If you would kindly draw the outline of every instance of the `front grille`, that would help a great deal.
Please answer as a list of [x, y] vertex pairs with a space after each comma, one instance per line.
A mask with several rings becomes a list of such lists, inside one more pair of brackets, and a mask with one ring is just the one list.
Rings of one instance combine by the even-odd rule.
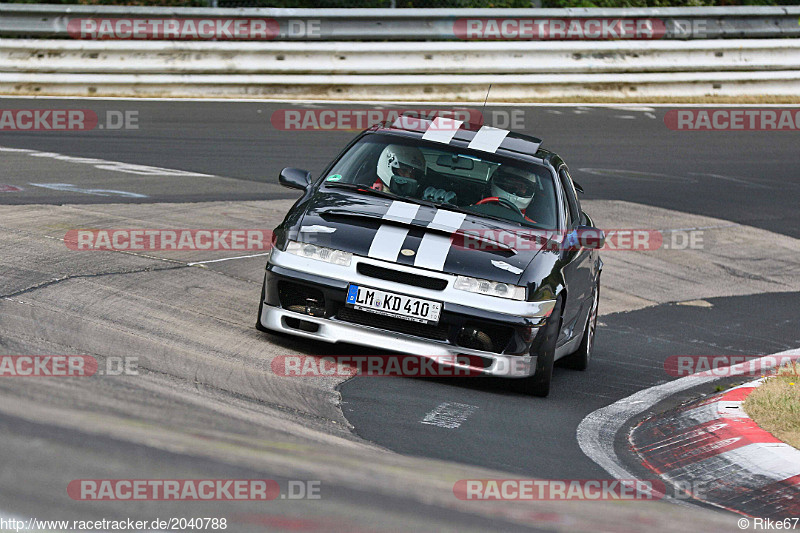
[[299, 311], [298, 307], [306, 308], [309, 299], [314, 300], [318, 302], [319, 307], [325, 307], [324, 296], [321, 290], [295, 283], [282, 280], [278, 282], [278, 292], [281, 308]]
[[394, 270], [365, 263], [359, 263], [357, 266], [357, 272], [363, 275], [376, 278], [433, 290], [444, 290], [447, 285], [447, 280]]
[[366, 312], [346, 307], [342, 307], [337, 314], [337, 318], [344, 321], [359, 324], [416, 336], [436, 340], [445, 341], [448, 337], [448, 326], [441, 324], [437, 325], [423, 324], [396, 318]]

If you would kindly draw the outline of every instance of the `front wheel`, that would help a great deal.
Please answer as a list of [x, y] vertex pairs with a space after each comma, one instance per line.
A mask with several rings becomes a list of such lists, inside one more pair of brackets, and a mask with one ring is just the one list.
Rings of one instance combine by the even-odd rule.
[[600, 284], [598, 280], [594, 293], [591, 310], [588, 315], [583, 337], [580, 345], [576, 352], [564, 358], [565, 365], [570, 368], [583, 371], [587, 369], [591, 358], [596, 330], [599, 301]]
[[561, 326], [563, 298], [559, 297], [549, 319], [546, 324], [544, 334], [538, 337], [531, 349], [531, 355], [537, 355], [537, 364], [535, 374], [529, 377], [513, 380], [515, 390], [538, 397], [547, 397], [549, 393], [554, 364], [556, 345]]

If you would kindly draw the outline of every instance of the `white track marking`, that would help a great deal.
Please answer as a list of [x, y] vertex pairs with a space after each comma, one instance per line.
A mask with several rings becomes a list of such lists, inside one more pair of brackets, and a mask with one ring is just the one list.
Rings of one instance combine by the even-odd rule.
[[585, 167], [577, 169], [580, 172], [605, 177], [619, 179], [629, 179], [641, 181], [676, 182], [698, 183], [698, 180], [684, 176], [677, 176], [666, 174], [633, 170]]
[[[693, 387], [715, 381], [727, 376], [742, 375], [748, 371], [753, 361], [749, 361], [745, 364], [735, 365], [726, 369], [718, 369], [714, 375], [710, 373], [698, 373], [642, 390], [628, 397], [593, 412], [583, 419], [577, 429], [577, 440], [582, 451], [591, 459], [614, 477], [620, 479], [633, 479], [637, 477], [623, 465], [616, 453], [614, 445], [616, 435], [630, 419], [644, 412], [663, 400], [675, 394]], [[765, 361], [764, 368], [768, 367], [770, 357], [789, 355], [800, 357], [800, 349], [794, 349], [766, 356], [754, 361]]]
[[709, 173], [703, 173], [687, 172], [691, 175], [702, 176], [710, 177], [742, 184], [748, 186], [765, 189], [772, 188], [768, 186], [756, 183], [746, 180], [717, 174]]
[[94, 189], [81, 188], [71, 184], [65, 183], [29, 183], [29, 185], [36, 187], [43, 188], [65, 192], [72, 192], [100, 196], [110, 196], [114, 195], [132, 198], [147, 198], [148, 196], [143, 194], [117, 190], [92, 188]]
[[264, 253], [255, 254], [253, 255], [241, 256], [225, 258], [187, 263], [188, 266], [193, 266], [203, 264], [220, 262], [241, 259], [256, 257], [266, 256], [271, 254], [271, 252], [266, 252]]
[[660, 229], [654, 230], [663, 233], [696, 231], [701, 230], [720, 229], [732, 227], [741, 226], [741, 224], [734, 223], [725, 224], [693, 227], [683, 228], [674, 228]]
[[425, 416], [420, 423], [450, 429], [456, 429], [479, 407], [471, 405], [453, 402], [444, 402], [428, 413]]
[[101, 159], [72, 156], [51, 152], [46, 152], [27, 149], [23, 149], [11, 148], [0, 146], [0, 152], [14, 152], [23, 153], [32, 157], [49, 158], [70, 163], [83, 164], [91, 165], [98, 169], [147, 176], [201, 177], [215, 177], [212, 175], [194, 172], [142, 165], [111, 161]]

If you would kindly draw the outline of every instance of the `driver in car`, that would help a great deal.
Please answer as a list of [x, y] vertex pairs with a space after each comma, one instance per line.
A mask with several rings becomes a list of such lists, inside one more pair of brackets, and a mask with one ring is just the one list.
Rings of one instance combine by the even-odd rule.
[[503, 165], [496, 170], [490, 180], [490, 197], [482, 199], [477, 205], [493, 202], [504, 204], [503, 200], [507, 201], [514, 205], [528, 221], [535, 222], [525, 215], [525, 211], [530, 205], [534, 197], [537, 185], [535, 174], [518, 168]]
[[[394, 144], [390, 144], [385, 147], [378, 159], [377, 168], [377, 174], [378, 178], [370, 188], [381, 191], [398, 193], [408, 196], [413, 195], [417, 190], [419, 183], [425, 176], [426, 164], [422, 152], [416, 147]], [[395, 177], [399, 178], [393, 186], [392, 182]]]

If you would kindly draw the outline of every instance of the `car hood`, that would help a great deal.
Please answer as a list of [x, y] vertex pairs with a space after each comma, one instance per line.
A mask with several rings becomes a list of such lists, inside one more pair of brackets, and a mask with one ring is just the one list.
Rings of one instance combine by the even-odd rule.
[[347, 191], [346, 190], [318, 190], [306, 205], [306, 211], [297, 229], [299, 240], [374, 258], [436, 271], [509, 283], [518, 284], [524, 271], [547, 242], [540, 237], [529, 237], [530, 232], [514, 224], [434, 207]]

